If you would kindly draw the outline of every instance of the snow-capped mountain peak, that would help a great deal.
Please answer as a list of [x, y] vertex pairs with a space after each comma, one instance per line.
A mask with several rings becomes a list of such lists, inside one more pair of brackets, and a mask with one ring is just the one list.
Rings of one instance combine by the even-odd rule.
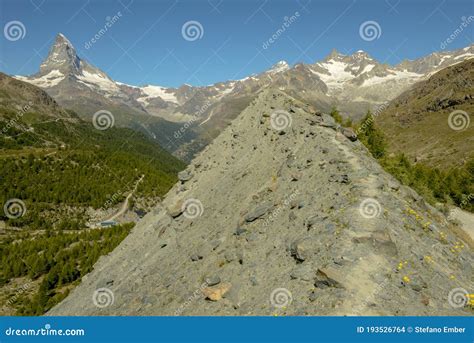
[[267, 72], [270, 73], [276, 73], [283, 72], [289, 69], [290, 69], [290, 67], [288, 63], [286, 61], [282, 60], [273, 65]]
[[141, 88], [142, 92], [142, 97], [137, 98], [137, 101], [141, 102], [142, 104], [147, 105], [149, 100], [155, 98], [160, 98], [165, 101], [174, 103], [178, 103], [176, 96], [173, 92], [168, 90], [168, 88], [157, 86], [148, 85]]
[[329, 55], [326, 56], [323, 61], [328, 62], [326, 61], [336, 60], [340, 60], [347, 56], [341, 53], [337, 50], [336, 49], [332, 49]]
[[365, 52], [361, 50], [358, 51], [352, 55], [345, 55], [340, 53], [334, 49], [325, 59], [312, 65], [312, 72], [316, 75], [327, 85], [330, 90], [339, 89], [347, 82], [351, 81], [358, 77], [358, 76], [371, 71], [379, 64]]
[[[350, 54], [342, 54], [335, 49], [324, 59], [312, 64], [299, 63], [291, 67], [286, 61], [279, 61], [266, 71], [238, 80], [232, 80], [199, 87], [186, 85], [176, 88], [168, 88], [155, 85], [133, 86], [114, 81], [104, 72], [79, 57], [71, 42], [62, 34], [58, 34], [38, 73], [29, 77], [17, 76], [17, 78], [32, 83], [46, 90], [64, 104], [75, 106], [76, 97], [82, 97], [85, 104], [100, 109], [111, 104], [129, 107], [131, 112], [138, 112], [160, 117], [170, 121], [187, 121], [197, 116], [206, 117], [205, 124], [209, 125], [210, 118], [218, 118], [215, 111], [226, 111], [234, 105], [233, 101], [250, 98], [261, 89], [270, 85], [294, 92], [311, 100], [317, 99], [323, 107], [336, 101], [342, 103], [351, 113], [373, 104], [378, 104], [391, 99], [410, 86], [444, 67], [461, 62], [466, 59], [474, 57], [474, 45], [455, 51], [441, 51], [413, 61], [406, 61], [394, 66], [378, 62], [362, 49]], [[89, 109], [85, 115], [91, 114]]]
[[71, 43], [63, 34], [59, 33], [56, 37], [55, 42], [52, 46], [47, 57], [44, 61], [40, 66], [40, 76], [44, 76], [54, 70], [58, 70], [63, 74], [67, 74], [71, 73], [76, 74], [80, 72], [81, 66], [81, 60], [78, 56], [74, 47]]
[[374, 59], [366, 52], [362, 50], [358, 50], [353, 54], [349, 57], [354, 61], [374, 61]]
[[16, 77], [18, 78], [44, 88], [61, 87], [61, 81], [73, 82], [82, 87], [86, 87], [107, 97], [113, 97], [124, 98], [124, 94], [121, 93], [120, 85], [114, 81], [104, 72], [81, 59], [78, 55], [72, 43], [61, 33], [59, 33], [46, 58], [40, 66], [40, 71], [36, 74], [30, 77]]

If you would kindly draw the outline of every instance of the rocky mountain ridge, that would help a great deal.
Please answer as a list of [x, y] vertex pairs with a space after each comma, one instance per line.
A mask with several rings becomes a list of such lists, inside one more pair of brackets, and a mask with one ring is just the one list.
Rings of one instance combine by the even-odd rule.
[[[233, 95], [257, 83], [260, 88], [274, 81], [272, 77], [283, 78], [287, 84], [292, 77], [302, 77], [304, 73], [300, 63], [292, 67], [285, 61], [280, 61], [266, 71], [240, 80], [232, 80], [202, 87], [184, 85], [178, 88], [170, 88], [152, 85], [137, 87], [113, 81], [103, 72], [80, 58], [70, 41], [63, 34], [59, 34], [47, 57], [40, 67], [40, 72], [30, 77], [17, 77], [47, 89], [54, 87], [69, 77], [75, 77], [77, 82], [109, 98], [123, 101], [135, 109], [139, 110], [174, 121], [186, 121], [196, 113], [180, 113], [180, 107], [194, 98], [202, 98], [201, 105], [207, 101], [212, 103], [224, 97]], [[317, 79], [326, 86], [318, 89], [328, 96], [340, 96], [353, 102], [364, 101], [371, 103], [381, 102], [389, 100], [410, 85], [431, 73], [474, 56], [474, 45], [452, 52], [437, 52], [425, 57], [412, 61], [407, 60], [395, 66], [380, 63], [361, 50], [351, 55], [344, 55], [334, 50], [322, 61], [307, 65], [312, 75], [306, 75], [306, 79]], [[354, 94], [354, 87], [361, 88], [366, 87], [375, 93], [375, 98], [366, 98], [358, 94]], [[380, 84], [390, 83], [391, 90], [390, 94], [381, 94]], [[306, 80], [305, 83], [319, 83], [314, 80]]]
[[[200, 87], [186, 85], [176, 88], [170, 88], [153, 85], [134, 86], [114, 81], [102, 71], [80, 58], [69, 40], [64, 35], [59, 34], [48, 56], [42, 64], [38, 73], [30, 77], [16, 77], [43, 88], [63, 106], [74, 110], [85, 119], [90, 119], [95, 112], [106, 109], [116, 116], [118, 125], [131, 127], [143, 131], [170, 151], [187, 160], [219, 134], [224, 127], [248, 105], [258, 91], [271, 86], [276, 87], [301, 100], [312, 104], [325, 111], [336, 105], [342, 113], [358, 121], [368, 109], [380, 106], [437, 70], [474, 56], [474, 46], [451, 52], [434, 53], [427, 57], [413, 61], [405, 61], [395, 66], [379, 63], [365, 52], [359, 51], [351, 55], [343, 55], [335, 50], [322, 61], [311, 64], [299, 63], [293, 66], [284, 61], [278, 62], [267, 71], [238, 80], [233, 80]], [[176, 140], [175, 133], [187, 126], [185, 135]]]
[[96, 264], [92, 273], [61, 303], [50, 311], [50, 315], [468, 315], [473, 310], [453, 304], [448, 296], [456, 288], [472, 289], [474, 253], [452, 232], [444, 215], [431, 207], [413, 190], [400, 184], [383, 170], [351, 132], [340, 128], [331, 117], [277, 89], [268, 89], [259, 93], [256, 99], [209, 145], [197, 156], [160, 204], [142, 220], [120, 246]]

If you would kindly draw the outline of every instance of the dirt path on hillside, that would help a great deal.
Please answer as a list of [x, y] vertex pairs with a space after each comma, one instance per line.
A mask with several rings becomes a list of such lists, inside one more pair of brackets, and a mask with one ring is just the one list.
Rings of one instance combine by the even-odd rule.
[[138, 181], [136, 183], [133, 189], [128, 195], [124, 201], [119, 211], [104, 221], [112, 221], [119, 217], [125, 213], [127, 209], [129, 204], [129, 200], [136, 190], [140, 182], [143, 180], [144, 176], [143, 174]]
[[473, 249], [474, 247], [474, 214], [463, 210], [459, 208], [455, 208], [451, 213], [452, 218], [456, 220], [460, 223], [459, 229], [463, 232], [460, 232], [461, 237], [467, 240]]

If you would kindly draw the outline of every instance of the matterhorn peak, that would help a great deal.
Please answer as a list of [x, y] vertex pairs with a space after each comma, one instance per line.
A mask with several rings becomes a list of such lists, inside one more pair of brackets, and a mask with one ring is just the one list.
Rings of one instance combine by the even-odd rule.
[[44, 75], [49, 73], [54, 70], [57, 70], [64, 74], [69, 74], [71, 73], [76, 74], [80, 73], [80, 69], [81, 61], [77, 54], [75, 49], [71, 42], [60, 32], [56, 37], [55, 41], [49, 52], [48, 56], [43, 62], [40, 67], [40, 74]]
[[61, 44], [65, 44], [69, 46], [74, 49], [74, 48], [71, 42], [67, 39], [65, 35], [61, 33], [58, 33], [56, 37], [55, 41], [61, 43]]

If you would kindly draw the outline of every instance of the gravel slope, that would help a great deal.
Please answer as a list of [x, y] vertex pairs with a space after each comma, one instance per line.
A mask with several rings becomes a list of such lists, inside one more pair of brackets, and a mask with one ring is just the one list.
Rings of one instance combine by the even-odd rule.
[[[445, 217], [427, 204], [410, 188], [402, 186], [381, 168], [360, 142], [348, 139], [350, 132], [341, 133], [331, 118], [279, 91], [269, 89], [262, 92], [254, 102], [194, 160], [161, 204], [141, 221], [127, 238], [111, 254], [100, 259], [94, 269], [66, 299], [50, 311], [50, 315], [468, 315], [474, 313], [468, 308], [454, 308], [448, 301], [448, 292], [458, 287], [473, 291], [473, 252], [453, 234]], [[291, 126], [279, 131], [272, 127], [272, 113], [278, 110], [291, 119]]]

